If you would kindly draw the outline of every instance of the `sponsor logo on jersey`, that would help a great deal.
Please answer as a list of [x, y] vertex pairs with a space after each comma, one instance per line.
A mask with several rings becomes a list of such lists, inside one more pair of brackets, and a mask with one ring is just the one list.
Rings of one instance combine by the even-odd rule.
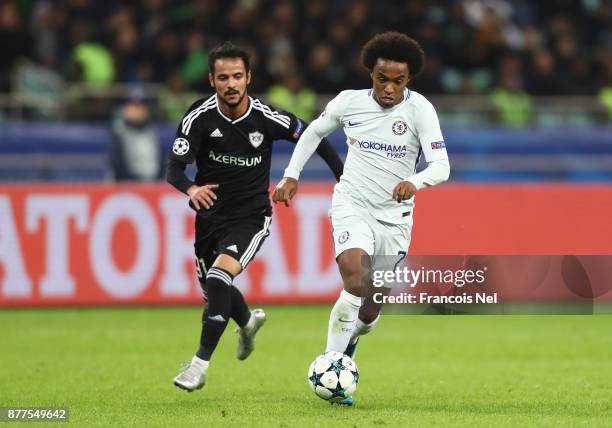
[[340, 244], [342, 244], [346, 242], [349, 239], [350, 235], [348, 231], [344, 231], [339, 237], [338, 240]]
[[248, 134], [251, 145], [256, 148], [260, 146], [262, 143], [264, 139], [264, 135], [261, 133], [257, 131]]
[[407, 123], [401, 120], [397, 120], [399, 121], [395, 121], [392, 125], [392, 131], [397, 135], [402, 135], [406, 132], [407, 128]]
[[249, 167], [256, 166], [260, 164], [262, 160], [262, 156], [260, 155], [251, 157], [230, 155], [224, 154], [216, 153], [211, 149], [209, 153], [209, 158], [217, 162], [228, 165], [240, 166], [244, 166]]
[[349, 137], [348, 139], [348, 143], [359, 148], [372, 151], [383, 152], [388, 158], [392, 158], [397, 159], [405, 157], [407, 153], [407, 147], [404, 145], [396, 145], [383, 143], [379, 142], [369, 141], [363, 141], [355, 140]]
[[224, 136], [223, 135], [219, 129], [217, 127], [210, 135], [210, 137], [215, 137], [219, 138]]
[[431, 148], [435, 150], [436, 149], [445, 148], [446, 146], [444, 141], [440, 141], [438, 142], [432, 142], [431, 144]]
[[189, 150], [189, 143], [186, 139], [182, 138], [176, 138], [173, 144], [172, 149], [173, 153], [180, 156], [186, 154]]
[[345, 126], [348, 127], [355, 127], [360, 125], [362, 124], [358, 122], [354, 122], [349, 120], [346, 124]]

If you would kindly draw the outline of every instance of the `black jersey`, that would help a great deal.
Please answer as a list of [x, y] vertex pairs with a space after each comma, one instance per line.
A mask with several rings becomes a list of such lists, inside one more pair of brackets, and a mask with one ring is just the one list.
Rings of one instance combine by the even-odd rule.
[[270, 215], [271, 211], [268, 192], [272, 149], [272, 141], [281, 139], [297, 142], [306, 125], [293, 114], [286, 112], [279, 112], [255, 98], [249, 97], [249, 106], [245, 114], [233, 120], [223, 114], [218, 106], [217, 95], [199, 100], [190, 107], [178, 127], [170, 157], [187, 164], [195, 161], [197, 166], [196, 185], [220, 184], [214, 191], [218, 198], [211, 209], [199, 209], [198, 214], [208, 217], [212, 215], [222, 218], [246, 216], [256, 213]]

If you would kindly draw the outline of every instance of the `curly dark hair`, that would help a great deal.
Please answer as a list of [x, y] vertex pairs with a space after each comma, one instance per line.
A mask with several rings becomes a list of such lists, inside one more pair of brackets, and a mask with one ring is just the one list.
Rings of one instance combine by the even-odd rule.
[[248, 52], [244, 49], [236, 45], [230, 41], [227, 41], [222, 44], [216, 47], [211, 51], [208, 59], [209, 71], [210, 73], [214, 74], [215, 70], [215, 62], [217, 59], [230, 58], [239, 58], [243, 60], [247, 73], [250, 69], [250, 56]]
[[369, 40], [363, 47], [361, 53], [362, 64], [371, 71], [379, 58], [390, 60], [407, 64], [409, 69], [410, 76], [414, 77], [420, 73], [423, 69], [425, 61], [425, 55], [423, 50], [418, 42], [404, 34], [397, 32], [384, 32], [376, 35]]

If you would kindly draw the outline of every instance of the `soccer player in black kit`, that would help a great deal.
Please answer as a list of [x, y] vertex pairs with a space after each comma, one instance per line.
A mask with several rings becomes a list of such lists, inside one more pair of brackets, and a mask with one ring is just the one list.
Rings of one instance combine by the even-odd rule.
[[[167, 181], [190, 198], [189, 204], [196, 210], [195, 260], [198, 277], [208, 303], [203, 313], [200, 346], [196, 354], [174, 379], [174, 385], [191, 392], [204, 386], [210, 359], [231, 317], [237, 324], [238, 340], [237, 359], [244, 360], [253, 351], [255, 334], [265, 321], [265, 314], [262, 309], [249, 310], [241, 292], [232, 284], [233, 278], [246, 268], [268, 235], [272, 212], [268, 194], [272, 147], [272, 141], [282, 139], [296, 143], [307, 125], [291, 113], [279, 112], [246, 93], [251, 78], [250, 61], [247, 51], [227, 42], [211, 51], [209, 58], [209, 81], [216, 93], [209, 98], [198, 100], [190, 107], [179, 125], [168, 163]], [[316, 150], [332, 170], [337, 180], [341, 176], [343, 167], [341, 159], [325, 139]], [[185, 174], [186, 165], [194, 161], [198, 167], [194, 183]]]

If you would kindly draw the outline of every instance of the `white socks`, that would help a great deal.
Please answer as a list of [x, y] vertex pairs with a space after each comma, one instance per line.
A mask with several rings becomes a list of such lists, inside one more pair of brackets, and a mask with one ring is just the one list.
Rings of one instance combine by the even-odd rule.
[[358, 320], [358, 315], [361, 304], [361, 298], [351, 294], [342, 289], [340, 296], [332, 309], [329, 320], [326, 352], [334, 351], [343, 353], [346, 349], [352, 336], [355, 325]]
[[196, 355], [194, 355], [191, 362], [191, 366], [196, 368], [199, 370], [203, 373], [207, 372], [209, 365], [209, 361], [204, 360], [200, 358]]
[[358, 338], [363, 335], [368, 334], [376, 325], [380, 318], [379, 314], [376, 319], [369, 324], [366, 324], [358, 318], [355, 324], [352, 335], [350, 341], [351, 344], [355, 344]]

